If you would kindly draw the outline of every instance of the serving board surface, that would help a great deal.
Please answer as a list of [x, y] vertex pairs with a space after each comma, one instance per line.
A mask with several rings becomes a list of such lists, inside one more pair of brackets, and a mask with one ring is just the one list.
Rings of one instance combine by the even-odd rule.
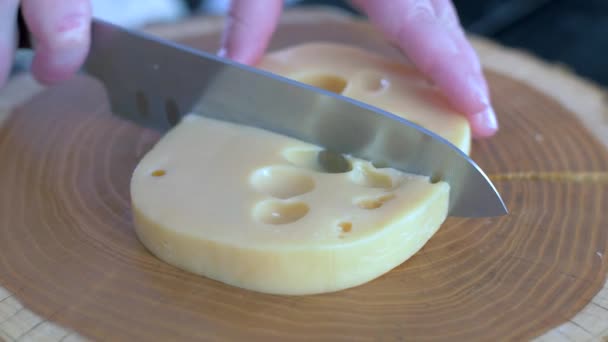
[[[279, 297], [248, 292], [183, 272], [159, 261], [146, 251], [133, 233], [129, 208], [129, 179], [137, 161], [158, 136], [112, 117], [102, 89], [91, 79], [77, 78], [57, 88], [42, 89], [26, 75], [15, 78], [0, 94], [0, 162], [0, 316], [0, 339], [43, 339], [144, 340], [244, 338], [350, 340], [525, 340], [535, 338], [553, 340], [587, 340], [608, 335], [608, 289], [603, 288], [608, 266], [605, 256], [608, 248], [608, 149], [608, 119], [599, 89], [559, 69], [553, 69], [533, 59], [478, 39], [474, 40], [485, 66], [502, 129], [494, 139], [474, 142], [472, 156], [493, 179], [511, 211], [508, 217], [485, 219], [449, 218], [436, 236], [418, 254], [388, 274], [365, 285], [339, 293], [302, 297]], [[317, 9], [292, 11], [285, 16], [270, 50], [320, 38], [348, 42], [401, 59], [367, 24], [333, 12]], [[217, 48], [220, 27], [218, 19], [200, 18], [177, 25], [153, 27], [149, 31], [211, 52]]]

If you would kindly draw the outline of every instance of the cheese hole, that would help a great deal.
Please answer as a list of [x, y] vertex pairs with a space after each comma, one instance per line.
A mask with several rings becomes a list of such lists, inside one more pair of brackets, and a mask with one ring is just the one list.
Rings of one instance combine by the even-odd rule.
[[338, 223], [338, 225], [343, 233], [348, 233], [352, 231], [352, 222], [345, 221], [343, 222]]
[[318, 172], [329, 173], [344, 173], [352, 171], [352, 164], [346, 157], [341, 154], [325, 150], [313, 149], [299, 149], [291, 149], [284, 151], [283, 155], [287, 161], [296, 166]]
[[177, 125], [181, 119], [179, 109], [177, 103], [174, 99], [168, 99], [165, 103], [165, 110], [167, 118], [168, 123], [173, 127]]
[[297, 81], [316, 87], [335, 93], [340, 94], [343, 92], [347, 85], [347, 80], [341, 77], [333, 75], [325, 74], [308, 74], [296, 77]]
[[280, 225], [292, 223], [297, 221], [306, 215], [309, 211], [309, 207], [306, 203], [300, 202], [283, 202], [276, 200], [267, 200], [257, 204], [254, 210], [254, 215], [255, 219], [266, 224]]
[[152, 170], [151, 175], [154, 177], [161, 177], [165, 175], [166, 175], [166, 170], [160, 169], [158, 169], [153, 171]]
[[366, 210], [377, 209], [383, 206], [387, 202], [396, 197], [393, 193], [374, 197], [359, 198], [355, 200], [356, 205], [361, 208]]
[[352, 166], [348, 160], [341, 154], [332, 152], [327, 150], [322, 150], [317, 153], [317, 160], [316, 162], [322, 171], [329, 173], [343, 173], [352, 170]]
[[364, 163], [366, 164], [357, 165], [354, 169], [350, 176], [351, 181], [359, 185], [375, 188], [379, 188], [390, 189], [394, 187], [393, 177], [387, 172], [383, 170], [379, 170], [369, 163]]
[[251, 183], [256, 190], [277, 198], [285, 199], [300, 195], [312, 191], [315, 186], [313, 178], [300, 170], [289, 167], [273, 166], [255, 170], [251, 177]]
[[383, 75], [379, 73], [371, 71], [365, 71], [356, 76], [356, 80], [357, 84], [365, 91], [374, 93], [382, 91], [386, 89], [390, 86], [390, 81]]
[[388, 168], [389, 166], [388, 162], [380, 161], [376, 161], [372, 162], [372, 164], [375, 168], [381, 169], [379, 168]]

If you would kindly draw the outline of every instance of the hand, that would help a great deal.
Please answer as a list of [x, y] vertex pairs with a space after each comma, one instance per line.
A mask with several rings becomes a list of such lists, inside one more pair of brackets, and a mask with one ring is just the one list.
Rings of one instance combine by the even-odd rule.
[[32, 72], [34, 77], [43, 84], [52, 84], [66, 79], [74, 74], [80, 68], [86, 57], [89, 47], [90, 39], [91, 7], [90, 0], [0, 0], [0, 88], [5, 84], [12, 63], [16, 45], [17, 12], [20, 5], [27, 25], [35, 45], [35, 54], [32, 66]]
[[[490, 102], [487, 84], [482, 72], [478, 57], [466, 38], [451, 0], [352, 0], [353, 5], [359, 8], [380, 31], [406, 54], [419, 70], [429, 77], [443, 92], [455, 109], [465, 114], [470, 122], [473, 136], [478, 138], [492, 136], [498, 129], [496, 117]], [[277, 25], [282, 8], [282, 0], [232, 0], [230, 15], [221, 53], [227, 57], [245, 64], [254, 64], [262, 56]]]

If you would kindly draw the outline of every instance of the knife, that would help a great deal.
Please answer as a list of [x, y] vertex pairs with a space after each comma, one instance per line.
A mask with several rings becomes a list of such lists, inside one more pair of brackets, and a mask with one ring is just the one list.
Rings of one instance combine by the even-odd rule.
[[[255, 127], [287, 136], [316, 145], [332, 153], [348, 155], [388, 166], [409, 173], [428, 176], [434, 181], [443, 180], [450, 184], [449, 216], [484, 217], [506, 215], [508, 211], [496, 188], [477, 164], [457, 147], [438, 135], [414, 123], [388, 112], [353, 99], [226, 59], [141, 32], [127, 29], [95, 18], [92, 24], [92, 39], [89, 53], [83, 67], [84, 72], [98, 79], [105, 86], [114, 114], [143, 126], [165, 132], [175, 126], [185, 114], [193, 113], [214, 119]], [[20, 47], [31, 48], [26, 27], [20, 14], [19, 19]]]

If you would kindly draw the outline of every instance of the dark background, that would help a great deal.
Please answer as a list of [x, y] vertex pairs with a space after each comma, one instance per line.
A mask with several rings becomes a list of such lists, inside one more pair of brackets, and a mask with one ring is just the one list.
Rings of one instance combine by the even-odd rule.
[[[488, 37], [505, 45], [525, 49], [539, 57], [566, 65], [579, 74], [608, 87], [608, 0], [453, 0], [464, 28], [469, 32]], [[318, 5], [332, 5], [357, 13], [344, 0], [304, 0], [297, 6]], [[201, 1], [187, 0], [193, 3]]]

